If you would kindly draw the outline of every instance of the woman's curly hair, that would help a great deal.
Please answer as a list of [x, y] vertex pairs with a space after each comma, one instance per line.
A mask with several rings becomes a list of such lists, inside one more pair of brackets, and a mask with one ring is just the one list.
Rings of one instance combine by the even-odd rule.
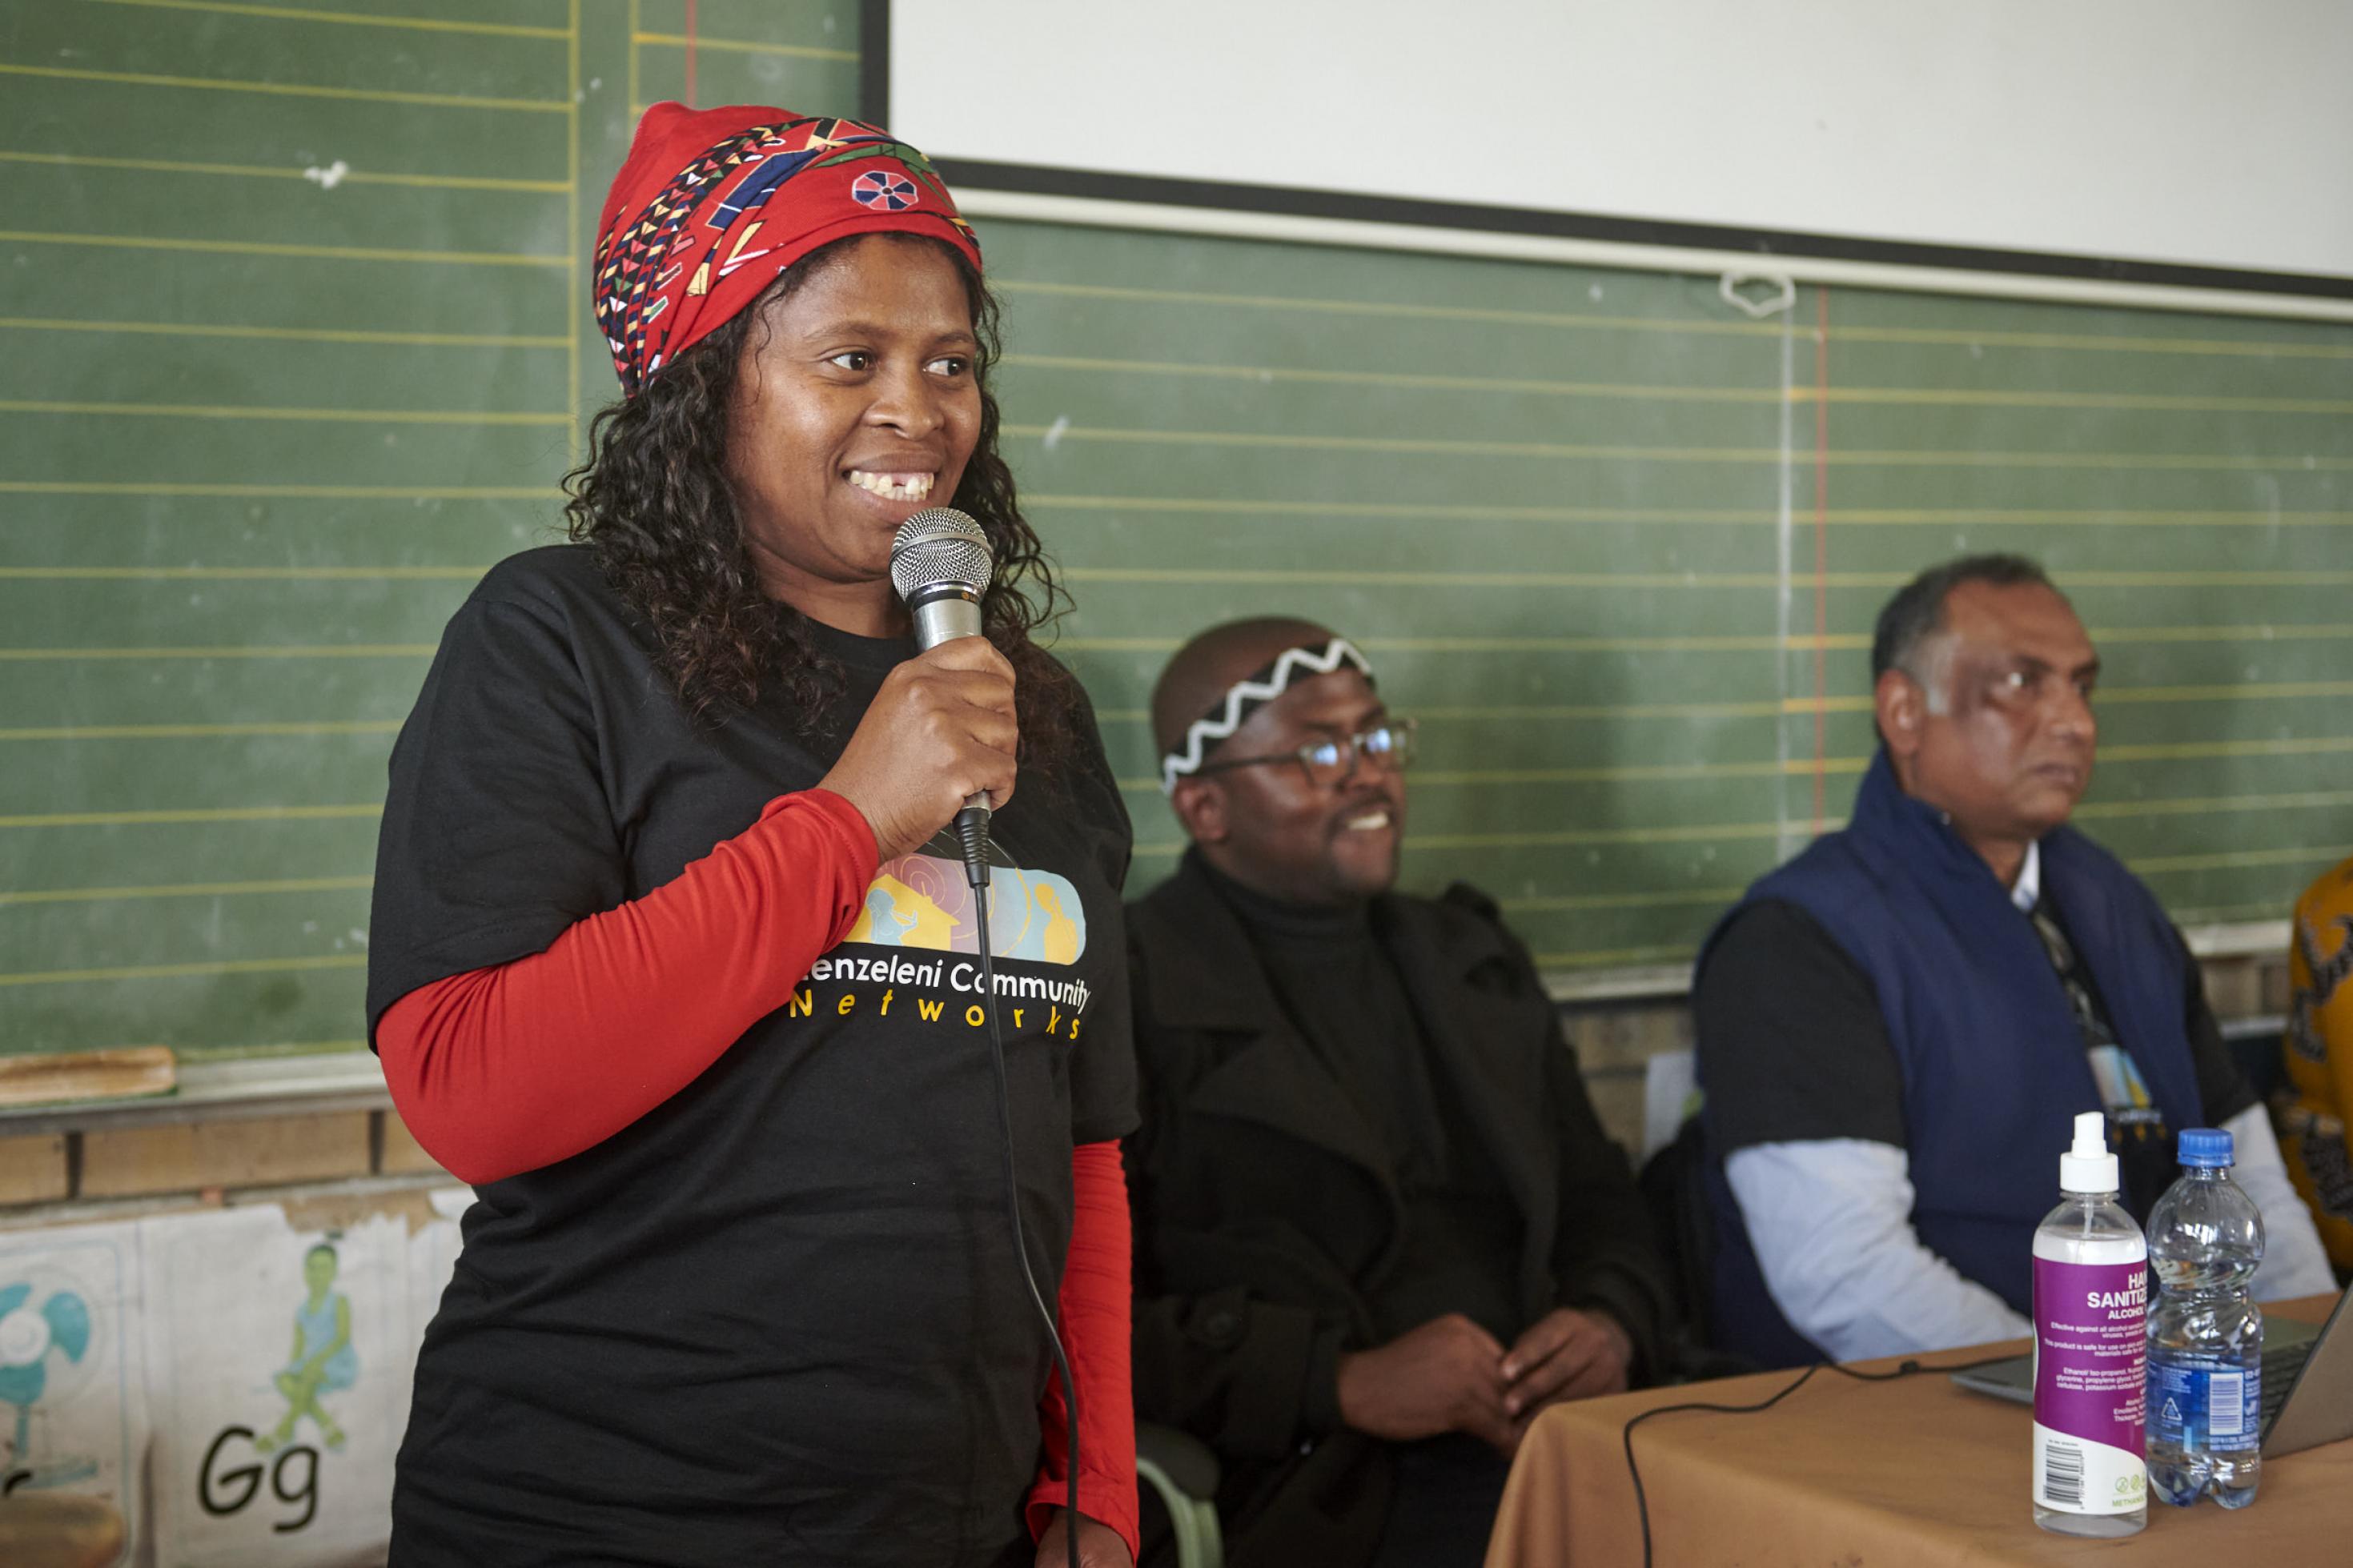
[[[565, 477], [570, 537], [589, 545], [608, 583], [654, 632], [658, 661], [690, 711], [701, 718], [720, 704], [749, 708], [772, 688], [781, 689], [804, 737], [831, 730], [835, 701], [846, 689], [845, 672], [818, 644], [805, 614], [765, 595], [740, 524], [725, 462], [729, 416], [744, 338], [766, 306], [797, 291], [860, 236], [820, 247], [788, 268], [760, 298], [658, 373], [636, 397], [611, 405], [596, 415], [586, 459]], [[1050, 773], [1072, 752], [1083, 700], [1074, 680], [1032, 637], [1068, 605], [1036, 534], [1018, 510], [1012, 475], [997, 449], [1000, 414], [987, 376], [999, 352], [998, 307], [977, 270], [954, 247], [926, 237], [908, 237], [951, 258], [963, 279], [979, 346], [973, 369], [982, 401], [978, 440], [949, 504], [975, 518], [992, 542], [996, 574], [982, 602], [983, 631], [1015, 668], [1022, 764]]]

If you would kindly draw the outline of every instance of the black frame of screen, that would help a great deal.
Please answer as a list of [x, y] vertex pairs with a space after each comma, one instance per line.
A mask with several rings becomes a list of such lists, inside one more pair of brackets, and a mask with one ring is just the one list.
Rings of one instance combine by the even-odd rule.
[[[1761, 264], [1779, 260], [1829, 260], [2121, 284], [2353, 300], [2353, 278], [1891, 240], [1461, 203], [935, 156], [934, 162], [952, 187], [1172, 206], [1551, 238], [1687, 248], [1754, 256]], [[860, 114], [870, 124], [889, 124], [891, 7], [889, 0], [860, 0]]]

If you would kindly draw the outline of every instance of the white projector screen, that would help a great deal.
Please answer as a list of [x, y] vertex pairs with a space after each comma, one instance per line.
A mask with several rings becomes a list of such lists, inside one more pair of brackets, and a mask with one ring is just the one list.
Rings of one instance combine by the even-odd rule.
[[1409, 4], [1404, 0], [892, 0], [888, 123], [940, 159], [1635, 218], [1716, 228], [2353, 279], [2353, 0], [1645, 0]]

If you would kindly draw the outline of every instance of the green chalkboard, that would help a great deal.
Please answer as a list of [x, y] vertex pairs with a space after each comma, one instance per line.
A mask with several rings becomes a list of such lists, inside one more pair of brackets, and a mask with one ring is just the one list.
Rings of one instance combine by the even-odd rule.
[[[2101, 773], [2084, 816], [2189, 921], [2267, 917], [2353, 838], [2353, 620], [2339, 606], [2353, 581], [2353, 330], [1810, 288], [1761, 321], [1729, 306], [1708, 279], [984, 220], [1010, 351], [999, 384], [1022, 492], [1079, 601], [1060, 644], [1096, 697], [1137, 824], [1139, 886], [1173, 864], [1177, 834], [1153, 786], [1144, 696], [1166, 653], [1209, 621], [1281, 608], [1331, 619], [1368, 647], [1397, 705], [1425, 720], [1408, 874], [1484, 884], [1555, 969], [1662, 962], [1685, 954], [1734, 889], [1842, 812], [1870, 742], [1861, 645], [1878, 601], [1916, 566], [1966, 546], [2035, 550], [2071, 587], [2109, 663]], [[855, 5], [663, 0], [311, 0], [305, 5], [60, 0], [0, 6], [0, 1052], [154, 1043], [225, 1055], [357, 1047], [372, 852], [387, 750], [446, 616], [491, 560], [551, 536], [557, 479], [613, 382], [585, 300], [586, 247], [637, 104], [669, 96], [855, 111]]]

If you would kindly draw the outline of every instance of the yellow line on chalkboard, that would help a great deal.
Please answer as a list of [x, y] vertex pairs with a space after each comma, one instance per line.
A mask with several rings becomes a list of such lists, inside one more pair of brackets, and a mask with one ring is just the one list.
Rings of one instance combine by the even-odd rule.
[[156, 87], [213, 90], [256, 95], [300, 97], [427, 107], [465, 108], [515, 111], [562, 112], [569, 106], [559, 100], [475, 97], [460, 95], [338, 88], [236, 79], [122, 72], [0, 63], [0, 74]]
[[2186, 395], [2112, 392], [2075, 392], [1835, 386], [1825, 388], [1793, 384], [1786, 394], [1794, 404], [1822, 400], [1835, 404], [2195, 412], [2339, 415], [2353, 414], [2353, 399], [2311, 399]]
[[401, 721], [259, 721], [198, 724], [97, 725], [0, 728], [0, 742], [209, 738], [387, 734], [398, 731]]
[[[1425, 653], [1663, 652], [1725, 652], [1854, 650], [1869, 647], [1870, 636], [1859, 634], [1666, 637], [1433, 637], [1357, 639], [1366, 651]], [[2353, 624], [2276, 624], [2263, 626], [2168, 626], [2089, 628], [2093, 639], [2105, 643], [2279, 641], [2353, 637]], [[1180, 639], [1166, 637], [1082, 637], [1059, 639], [1056, 647], [1075, 652], [1150, 652], [1174, 650]]]
[[0, 493], [17, 494], [247, 498], [250, 499], [541, 500], [563, 499], [562, 490], [548, 487], [428, 487], [303, 485], [287, 484], [0, 480]]
[[2316, 681], [2308, 682], [2253, 683], [2237, 686], [2102, 687], [2094, 696], [2094, 705], [2219, 700], [2292, 699], [2353, 696], [2353, 681]]
[[684, 36], [636, 31], [633, 26], [631, 44], [685, 48], [691, 45], [699, 50], [705, 49], [855, 62], [860, 58], [858, 52], [812, 46], [786, 45], [711, 37], [698, 33], [691, 41]]
[[[1652, 827], [1465, 834], [1409, 834], [1408, 847], [1417, 851], [1684, 843], [1778, 838], [1785, 829], [1774, 822]], [[1175, 856], [1186, 847], [1183, 841], [1139, 844], [1134, 850], [1136, 857]]]
[[1016, 353], [1003, 355], [1000, 363], [1034, 369], [1206, 377], [1265, 384], [1299, 383], [1673, 402], [1753, 404], [1787, 400], [1800, 403], [1824, 398], [1834, 403], [2297, 414], [2353, 414], [2353, 400], [2203, 397], [2116, 393], [1995, 392], [1960, 390], [1791, 386], [1787, 389], [1555, 381], [1543, 379], [1453, 376], [1422, 374], [1118, 359]]
[[1172, 430], [1009, 424], [1000, 427], [1003, 436], [1039, 439], [1055, 446], [1063, 441], [1102, 441], [1129, 444], [1229, 446], [1288, 450], [1366, 451], [1375, 453], [1652, 461], [1746, 463], [1780, 462], [1783, 455], [1778, 447], [1723, 448], [1625, 447], [1413, 437], [1327, 436], [1255, 432]]
[[2166, 643], [2244, 641], [2253, 642], [2327, 639], [2353, 637], [2353, 624], [2273, 624], [2248, 626], [2103, 627], [2087, 628], [2089, 635], [2097, 641], [2114, 643]]
[[2101, 803], [2077, 806], [2073, 815], [2075, 818], [2109, 819], [2175, 815], [2203, 815], [2226, 812], [2322, 809], [2353, 805], [2353, 791], [2305, 792], [2305, 793]]
[[373, 885], [372, 876], [160, 885], [145, 887], [109, 887], [0, 892], [0, 906], [82, 901], [131, 901], [185, 897], [217, 897], [367, 889]]
[[0, 579], [97, 581], [154, 580], [245, 581], [471, 581], [481, 576], [489, 567], [478, 566], [302, 567], [0, 567]]
[[367, 962], [364, 953], [277, 959], [234, 961], [0, 973], [0, 986], [199, 977], [233, 974], [361, 968]]
[[[1755, 823], [1651, 827], [1422, 834], [1409, 832], [1406, 847], [1419, 852], [1609, 847], [1777, 839], [1786, 832], [1803, 833], [1807, 824]], [[2353, 803], [2353, 791], [2288, 795], [2207, 797], [2079, 805], [2073, 816], [2094, 820], [2114, 820], [2151, 816], [2334, 808]], [[1186, 847], [1183, 841], [1136, 845], [1138, 858], [1175, 856]], [[1844, 826], [1834, 818], [1824, 825], [1826, 832]], [[1801, 771], [1810, 773], [1810, 761]]]
[[337, 329], [315, 329], [48, 318], [0, 317], [0, 330], [48, 331], [408, 346], [438, 346], [559, 349], [566, 346], [566, 339], [552, 336], [405, 332]]
[[2353, 752], [2353, 738], [2341, 736], [2107, 745], [2097, 748], [2097, 762], [2104, 766], [2111, 763], [2237, 757], [2333, 754]]
[[[1785, 710], [1781, 700], [1613, 705], [1516, 705], [1428, 707], [1416, 704], [1410, 709], [1414, 717], [1422, 722], [1554, 720], [1690, 720], [1778, 717]], [[1150, 715], [1144, 710], [1103, 709], [1095, 712], [1099, 724], [1147, 722]], [[1859, 700], [1865, 710], [1870, 707], [1869, 700]]]
[[50, 661], [153, 659], [400, 658], [429, 657], [437, 650], [434, 644], [355, 644], [352, 645], [269, 645], [62, 647], [0, 647], [0, 661]]
[[[1773, 511], [1749, 509], [1650, 509], [1545, 507], [1355, 501], [1339, 500], [1244, 499], [1039, 492], [1023, 496], [1024, 507], [1039, 510], [1180, 512], [1221, 515], [1281, 515], [1618, 523], [1771, 525], [1778, 521]], [[2353, 525], [2353, 511], [2190, 510], [2104, 509], [2007, 510], [1963, 507], [1958, 509], [1831, 509], [1821, 514], [1829, 523], [1843, 526], [2058, 526], [2337, 527]]]
[[2353, 524], [2353, 511], [2196, 510], [2141, 510], [2121, 508], [2009, 510], [1967, 508], [1959, 509], [1831, 509], [1820, 515], [1835, 526], [2038, 526], [2341, 527]]
[[1776, 404], [1785, 396], [1781, 387], [1678, 386], [1670, 384], [1569, 382], [1538, 379], [1455, 376], [1426, 374], [1222, 364], [1008, 353], [998, 363], [1036, 369], [1204, 377], [1264, 384], [1302, 383], [1693, 403]]
[[640, 0], [628, 0], [627, 24], [630, 40], [628, 46], [628, 94], [630, 118], [634, 121], [640, 112], [638, 106], [641, 100], [639, 82], [639, 49], [634, 39], [641, 30]]
[[21, 814], [0, 816], [0, 827], [39, 827], [182, 825], [250, 821], [322, 820], [381, 816], [382, 803], [329, 805], [169, 809], [72, 813]]
[[[1814, 770], [1810, 759], [1800, 768], [1795, 761], [1787, 763], [1778, 760], [1756, 762], [1688, 763], [1562, 768], [1442, 770], [1415, 768], [1410, 778], [1415, 786], [1471, 787], [1549, 784], [1628, 783], [1773, 777], [1794, 772], [1810, 774]], [[1142, 781], [1156, 790], [1157, 779]]]
[[[1363, 451], [1387, 456], [1495, 457], [1639, 462], [1778, 465], [1785, 456], [1779, 447], [1675, 447], [1480, 440], [1419, 437], [1373, 437], [1219, 430], [1172, 430], [1062, 425], [1005, 424], [1002, 435], [1058, 446], [1066, 440], [1175, 446], [1216, 446], [1286, 450]], [[2174, 470], [2221, 469], [2287, 473], [2353, 470], [2353, 458], [2176, 453], [1960, 451], [1921, 449], [1832, 451], [1824, 456], [1837, 466], [2105, 468], [2124, 468]]]
[[[1805, 698], [1718, 703], [1598, 705], [1508, 705], [1476, 707], [1412, 707], [1413, 715], [1424, 722], [1567, 720], [1690, 720], [1871, 712], [1875, 705], [1869, 695], [1820, 699]], [[2103, 687], [2095, 696], [2094, 706], [2353, 697], [2353, 681], [2252, 683], [2240, 686]], [[1096, 715], [1101, 723], [1144, 723], [1150, 718], [1145, 710], [1101, 710]]]
[[[2299, 623], [2244, 626], [2124, 626], [2086, 628], [2094, 642], [2112, 644], [2302, 641], [2353, 637], [2353, 624]], [[1869, 647], [1870, 637], [1862, 634], [1792, 635], [1784, 646], [1794, 650], [1852, 650]]]
[[[306, 170], [286, 167], [109, 157], [92, 155], [0, 151], [0, 161], [164, 173], [304, 180], [310, 176]], [[558, 182], [501, 178], [347, 171], [338, 177], [338, 183], [418, 187], [561, 194], [571, 187]]]
[[1696, 950], [1692, 943], [1593, 950], [1577, 950], [1531, 954], [1533, 961], [1542, 969], [1570, 968], [1689, 960]]
[[2145, 875], [2266, 865], [2304, 864], [2323, 868], [2353, 854], [2353, 846], [2327, 847], [2234, 851], [2149, 858], [2128, 858], [2126, 863], [2135, 873]]
[[1575, 830], [1556, 830], [1461, 834], [1409, 835], [1408, 846], [1421, 850], [1662, 844], [1776, 838], [1785, 830], [1781, 823], [1758, 823]]
[[[1410, 776], [1413, 787], [1479, 787], [1546, 784], [1595, 784], [1778, 777], [1793, 772], [1810, 775], [1815, 766], [1810, 759], [1801, 763], [1782, 761], [1635, 764], [1570, 768], [1469, 770], [1445, 771], [1417, 768]], [[1157, 777], [1129, 777], [1117, 781], [1123, 791], [1138, 794], [1158, 793], [1162, 786]], [[1852, 770], [1833, 764], [1831, 772], [1861, 771], [1860, 760]]]
[[[1784, 642], [1771, 635], [1601, 638], [1556, 637], [1430, 637], [1358, 638], [1358, 646], [1370, 652], [1464, 653], [1553, 652], [1767, 652], [1802, 646], [1799, 638]], [[1175, 650], [1181, 640], [1173, 637], [1063, 637], [1055, 644], [1057, 649], [1085, 652], [1148, 652]], [[1856, 647], [1868, 646], [1868, 637], [1848, 639]]]
[[1027, 493], [1020, 499], [1026, 509], [1180, 512], [1227, 515], [1293, 515], [1607, 523], [1722, 523], [1767, 525], [1777, 521], [1773, 510], [1751, 509], [1636, 509], [1368, 502], [1333, 500], [1238, 499], [1041, 493]]
[[[1773, 573], [1607, 573], [1372, 571], [1300, 569], [1133, 568], [1069, 567], [1060, 574], [1069, 582], [1160, 584], [1278, 584], [1412, 586], [1430, 584], [1472, 587], [1704, 589], [1778, 587], [1783, 579]], [[2269, 586], [2315, 588], [2353, 585], [2353, 571], [2283, 571], [2251, 573], [2211, 572], [2069, 573], [2067, 587]], [[1846, 573], [1824, 574], [1819, 581], [1831, 588], [1897, 587], [1912, 580], [1909, 573]]]
[[0, 566], [0, 581], [41, 581], [45, 583], [471, 583], [490, 570], [490, 566]]
[[[2353, 681], [2312, 681], [2194, 686], [2101, 687], [2093, 699], [2095, 710], [2120, 705], [2353, 697]], [[1779, 710], [1791, 715], [1819, 712], [1867, 712], [1875, 706], [1870, 696], [1847, 696], [1820, 699], [1793, 698], [1782, 700]]]
[[2353, 470], [2353, 458], [2327, 457], [2311, 454], [2284, 455], [2199, 454], [2122, 452], [2057, 452], [1834, 449], [1824, 455], [1831, 466], [1948, 467], [2086, 468], [2129, 468], [2153, 470], [2214, 469], [2271, 471], [2284, 473]]
[[[1410, 777], [1415, 787], [1487, 787], [1544, 784], [1650, 783], [1783, 776], [1803, 777], [1820, 773], [1841, 775], [1860, 774], [1870, 765], [1868, 756], [1822, 758], [1792, 758], [1769, 761], [1615, 765], [1575, 768], [1447, 770], [1417, 769]], [[2102, 765], [2230, 757], [2339, 754], [2353, 751], [2353, 737], [2322, 737], [2298, 740], [2211, 742], [2103, 747], [2098, 755]], [[1121, 778], [1121, 789], [1138, 794], [1159, 791], [1158, 778]]]
[[1575, 330], [1651, 331], [1751, 337], [1778, 341], [1784, 331], [1778, 324], [1678, 318], [1653, 318], [1395, 302], [1239, 294], [1032, 279], [991, 279], [991, 289], [1000, 294], [1026, 294], [1271, 310], [1287, 313], [1314, 313], [1546, 326]]
[[[2353, 736], [2105, 745], [2097, 749], [2097, 762], [2103, 766], [2141, 763], [2241, 757], [2341, 754], [2353, 751]], [[1820, 759], [1791, 758], [1773, 765], [1774, 770], [1794, 776], [1809, 776], [1819, 770], [1835, 773], [1861, 773], [1869, 764], [1870, 757], [1854, 756]], [[1418, 783], [1431, 776], [1417, 772], [1413, 776]], [[1746, 768], [1752, 764], [1725, 764], [1731, 768]], [[1474, 775], [1464, 774], [1465, 782], [1477, 782]]]
[[[1251, 295], [1020, 279], [997, 279], [990, 284], [995, 292], [1271, 310], [1293, 314], [1316, 313], [1483, 322], [1568, 329], [1694, 333], [1778, 339], [1783, 330], [1778, 324], [1681, 318], [1659, 318], [1300, 297]], [[2353, 358], [2353, 345], [2295, 343], [2256, 340], [2182, 339], [1938, 329], [1832, 327], [1828, 333], [1831, 342], [1879, 342], [1977, 346], [2330, 359]]]
[[482, 23], [227, 3], [217, 0], [85, 0], [85, 2], [269, 18], [407, 29], [537, 38], [562, 38], [565, 35], [560, 29], [516, 25]]
[[1827, 333], [1831, 342], [1868, 342], [1994, 347], [2041, 348], [2089, 351], [2319, 359], [2353, 359], [2353, 345], [2301, 343], [2259, 340], [2180, 339], [2073, 334], [1878, 327], [1831, 327]]
[[133, 236], [37, 231], [0, 230], [0, 242], [34, 243], [154, 250], [185, 254], [249, 255], [318, 259], [382, 261], [432, 265], [471, 265], [568, 267], [569, 258], [533, 253], [448, 252]]
[[567, 414], [522, 411], [348, 409], [314, 407], [67, 402], [0, 399], [0, 412], [104, 416], [174, 417], [236, 420], [495, 426], [563, 426], [570, 423]]
[[[1228, 569], [1071, 567], [1059, 574], [1064, 581], [1116, 584], [1284, 584], [1381, 586], [1418, 586], [1432, 584], [1470, 587], [1529, 588], [1777, 588], [1782, 580], [1777, 573], [1711, 574], [1384, 571], [1297, 569]], [[1896, 586], [1911, 579], [1899, 575], [1892, 580]]]
[[1726, 903], [1741, 896], [1745, 889], [1738, 887], [1662, 892], [1592, 895], [1535, 895], [1499, 900], [1502, 909], [1518, 912], [1543, 912]]

